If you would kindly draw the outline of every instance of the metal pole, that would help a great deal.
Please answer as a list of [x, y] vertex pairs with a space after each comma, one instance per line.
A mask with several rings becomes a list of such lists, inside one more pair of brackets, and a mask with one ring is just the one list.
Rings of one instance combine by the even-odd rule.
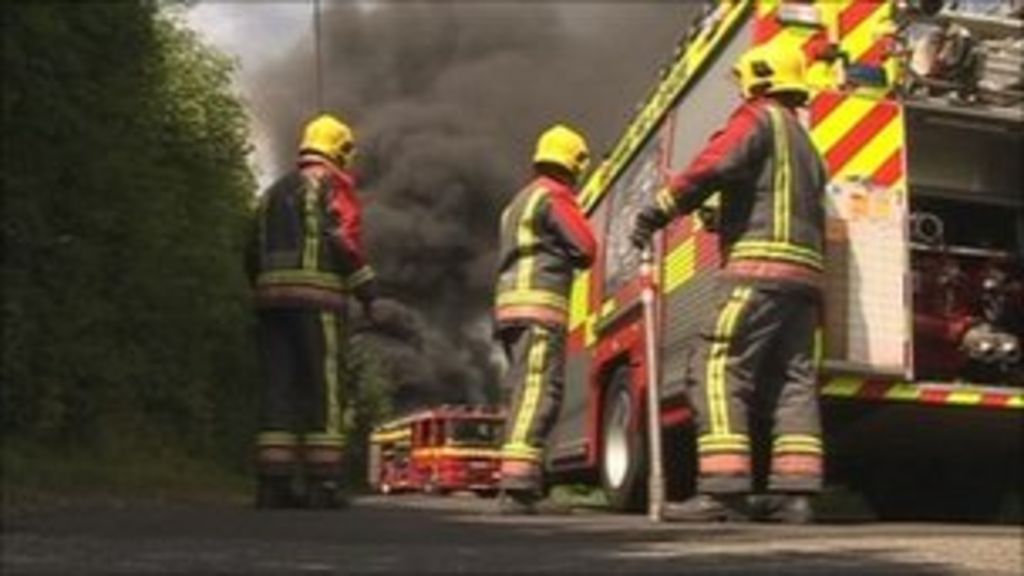
[[658, 356], [656, 337], [656, 320], [655, 307], [656, 285], [653, 248], [649, 245], [643, 249], [641, 257], [641, 277], [643, 285], [641, 299], [643, 308], [647, 397], [649, 464], [648, 491], [648, 517], [655, 522], [661, 522], [665, 499], [665, 488], [662, 455], [662, 439]]
[[323, 111], [322, 63], [321, 32], [321, 19], [320, 0], [313, 0], [313, 12], [314, 62], [315, 68], [314, 72], [315, 100], [316, 110], [318, 114]]

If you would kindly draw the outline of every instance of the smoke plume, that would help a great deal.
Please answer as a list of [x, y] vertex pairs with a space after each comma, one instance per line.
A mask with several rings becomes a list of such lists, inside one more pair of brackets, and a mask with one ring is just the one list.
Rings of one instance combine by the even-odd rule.
[[[388, 2], [384, 3], [325, 3], [321, 21], [323, 106], [351, 123], [357, 132], [359, 189], [366, 206], [364, 230], [370, 256], [389, 300], [381, 307], [382, 327], [373, 338], [398, 379], [401, 404], [477, 401], [494, 396], [496, 376], [489, 330], [499, 216], [503, 206], [529, 178], [532, 146], [539, 133], [554, 122], [566, 122], [588, 135], [595, 156], [607, 150], [667, 61], [698, 5], [683, 3], [597, 3]], [[315, 111], [313, 42], [303, 42], [261, 71], [252, 104], [279, 170], [285, 170], [294, 159], [298, 131]]]

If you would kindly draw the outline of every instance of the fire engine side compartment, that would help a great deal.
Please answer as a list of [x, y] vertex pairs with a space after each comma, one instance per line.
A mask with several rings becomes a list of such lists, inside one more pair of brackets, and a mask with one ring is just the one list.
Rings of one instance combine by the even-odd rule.
[[1020, 517], [1021, 503], [1024, 390], [1011, 372], [970, 372], [961, 328], [987, 321], [976, 297], [987, 289], [980, 274], [991, 267], [1005, 266], [1010, 307], [1016, 289], [1017, 320], [1002, 328], [1023, 339], [1020, 260], [1024, 255], [1024, 208], [1021, 125], [974, 109], [939, 101], [909, 101], [903, 102], [910, 219], [908, 223], [911, 283], [907, 299], [912, 311], [913, 378], [900, 381], [870, 376], [850, 379], [847, 393], [832, 394], [843, 389], [837, 378], [827, 385], [822, 414], [827, 436], [829, 478], [862, 491], [879, 514], [889, 518], [955, 517], [967, 520]]

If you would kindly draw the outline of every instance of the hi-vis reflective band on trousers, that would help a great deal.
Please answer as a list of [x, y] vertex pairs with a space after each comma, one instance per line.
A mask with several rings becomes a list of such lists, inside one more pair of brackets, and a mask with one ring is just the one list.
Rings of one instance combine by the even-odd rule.
[[535, 423], [537, 412], [545, 383], [545, 373], [548, 361], [550, 333], [546, 328], [535, 325], [529, 328], [531, 340], [528, 354], [525, 381], [512, 433], [502, 451], [504, 457], [531, 460], [540, 460], [540, 450], [528, 443], [528, 436]]
[[294, 433], [279, 431], [263, 431], [257, 435], [257, 446], [258, 452], [256, 457], [258, 464], [262, 466], [282, 464], [290, 464], [298, 460], [298, 436]]
[[733, 291], [719, 315], [715, 328], [706, 371], [708, 415], [710, 424], [711, 437], [727, 437], [731, 435], [729, 416], [729, 392], [726, 380], [726, 368], [730, 357], [729, 346], [735, 332], [738, 320], [752, 295], [754, 289], [747, 287], [736, 287]]
[[776, 438], [773, 445], [771, 471], [774, 476], [781, 477], [820, 477], [823, 471], [823, 456], [824, 452], [822, 441], [818, 436], [797, 434], [783, 434]]
[[750, 452], [750, 443], [749, 436], [745, 434], [712, 434], [710, 435], [702, 435], [698, 440], [698, 453], [702, 455], [707, 454], [725, 452]]
[[338, 339], [339, 328], [337, 315], [329, 312], [323, 312], [321, 317], [324, 339], [324, 379], [325, 435], [329, 437], [337, 437], [339, 445], [342, 431], [342, 417], [339, 398], [340, 387], [339, 378], [340, 367], [339, 362], [340, 349]]
[[823, 446], [822, 441], [819, 437], [810, 435], [790, 434], [779, 435], [774, 441], [773, 446], [773, 454], [792, 454], [815, 455], [819, 456], [823, 454]]

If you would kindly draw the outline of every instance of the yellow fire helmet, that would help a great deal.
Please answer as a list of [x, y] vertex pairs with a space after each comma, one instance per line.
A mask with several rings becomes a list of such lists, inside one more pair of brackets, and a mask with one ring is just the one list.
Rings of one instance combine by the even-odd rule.
[[533, 159], [534, 164], [543, 163], [549, 163], [563, 167], [578, 181], [589, 165], [590, 156], [587, 143], [583, 136], [565, 125], [557, 124], [544, 132], [537, 141], [536, 149]]
[[799, 48], [776, 42], [755, 47], [749, 50], [738, 59], [733, 70], [739, 81], [741, 91], [744, 98], [749, 98], [759, 93], [774, 94], [782, 92], [792, 92], [807, 96], [809, 91], [806, 81], [806, 64], [804, 54]]
[[332, 160], [342, 167], [348, 166], [352, 160], [355, 152], [355, 136], [349, 126], [332, 115], [322, 114], [308, 123], [305, 128], [300, 148], [300, 152], [313, 152], [318, 153]]

